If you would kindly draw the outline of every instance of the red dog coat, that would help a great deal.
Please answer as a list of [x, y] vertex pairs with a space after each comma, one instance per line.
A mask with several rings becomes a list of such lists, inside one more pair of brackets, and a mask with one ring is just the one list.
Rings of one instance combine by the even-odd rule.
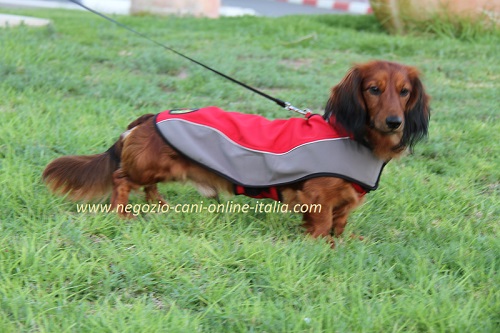
[[375, 157], [369, 149], [353, 140], [340, 130], [336, 129], [319, 115], [313, 115], [307, 118], [296, 118], [269, 120], [261, 116], [224, 111], [216, 107], [207, 107], [194, 110], [172, 110], [159, 113], [156, 117], [156, 128], [168, 144], [191, 160], [200, 164], [235, 184], [235, 194], [243, 194], [256, 198], [265, 198], [280, 199], [276, 186], [288, 184], [320, 176], [331, 176], [345, 179], [353, 183], [358, 192], [370, 191], [377, 188], [380, 175], [384, 166], [384, 162]]

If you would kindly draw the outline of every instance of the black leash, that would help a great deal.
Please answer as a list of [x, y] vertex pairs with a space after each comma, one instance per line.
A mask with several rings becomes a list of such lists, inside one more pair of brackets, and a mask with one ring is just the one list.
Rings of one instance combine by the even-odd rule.
[[88, 7], [80, 2], [76, 0], [67, 0], [73, 3], [125, 29], [159, 46], [180, 56], [217, 74], [232, 82], [237, 84], [262, 96], [276, 103], [281, 107], [291, 111], [297, 112], [303, 114], [307, 116], [312, 112], [307, 109], [303, 110], [295, 107], [289, 103], [279, 99], [271, 96], [259, 90], [248, 85], [229, 76], [206, 65], [200, 62], [177, 51], [176, 50], [150, 38], [142, 33], [103, 14], [93, 9]]

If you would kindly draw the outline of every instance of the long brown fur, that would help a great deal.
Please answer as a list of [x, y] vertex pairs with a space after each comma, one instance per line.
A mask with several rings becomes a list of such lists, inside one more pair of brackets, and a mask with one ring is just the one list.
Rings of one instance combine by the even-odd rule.
[[[204, 195], [214, 197], [220, 192], [231, 192], [233, 184], [203, 167], [185, 158], [164, 142], [155, 129], [153, 115], [148, 114], [140, 117], [128, 126], [128, 131], [122, 134], [119, 140], [105, 153], [87, 156], [65, 156], [52, 161], [44, 171], [43, 178], [53, 192], [67, 195], [73, 200], [87, 200], [99, 198], [111, 192], [111, 207], [127, 204], [130, 191], [143, 187], [148, 201], [166, 203], [156, 188], [156, 183], [172, 181], [191, 181]], [[333, 88], [325, 110], [325, 118], [339, 125], [352, 134], [357, 141], [371, 148], [374, 154], [387, 162], [401, 155], [426, 135], [430, 113], [427, 96], [415, 68], [394, 63], [381, 61], [375, 61], [353, 67], [337, 86]], [[285, 204], [321, 204], [321, 212], [311, 212], [303, 214], [305, 231], [313, 237], [325, 237], [334, 245], [331, 235], [339, 236], [343, 233], [349, 213], [362, 202], [362, 197], [347, 180], [331, 177], [319, 177], [279, 187]]]

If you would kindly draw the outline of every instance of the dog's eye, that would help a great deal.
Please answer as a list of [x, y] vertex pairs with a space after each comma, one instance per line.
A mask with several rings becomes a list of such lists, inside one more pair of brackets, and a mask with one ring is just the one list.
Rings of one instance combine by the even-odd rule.
[[404, 97], [408, 95], [409, 94], [409, 90], [407, 88], [403, 88], [402, 90], [401, 88], [400, 95], [400, 96]]
[[373, 95], [380, 95], [380, 93], [381, 93], [379, 88], [375, 86], [372, 86], [368, 88], [368, 91]]

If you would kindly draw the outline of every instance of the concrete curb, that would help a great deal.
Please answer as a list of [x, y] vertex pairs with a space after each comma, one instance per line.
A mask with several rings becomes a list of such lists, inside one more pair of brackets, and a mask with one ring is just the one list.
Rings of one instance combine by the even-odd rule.
[[[53, 1], [22, 0], [21, 0], [0, 0], [0, 6], [13, 7], [38, 8], [61, 9], [85, 10], [79, 6], [69, 2]], [[100, 0], [84, 0], [83, 3], [89, 7], [101, 12], [109, 14], [115, 14], [128, 15], [130, 12], [131, 3], [127, 1], [117, 0], [108, 0], [104, 1]], [[220, 7], [220, 15], [223, 16], [259, 15], [251, 9], [235, 7]]]
[[48, 25], [52, 22], [50, 20], [46, 19], [32, 17], [15, 15], [4, 14], [0, 14], [0, 28], [8, 27], [12, 27], [22, 25], [39, 27]]
[[340, 11], [353, 14], [369, 14], [373, 13], [372, 9], [368, 1], [355, 1], [343, 0], [339, 1], [331, 0], [275, 0], [280, 2], [284, 2], [301, 5], [305, 5], [312, 6], [320, 8], [329, 9]]
[[[15, 7], [20, 8], [24, 7], [29, 8], [37, 8], [60, 9], [85, 10], [79, 6], [69, 2], [53, 1], [20, 0], [0, 0], [0, 5], [3, 5], [7, 7]], [[86, 0], [82, 2], [88, 6], [99, 11], [110, 14], [129, 14], [130, 4], [129, 2], [117, 0], [108, 0], [104, 1], [94, 0]]]
[[[273, 0], [277, 2], [286, 2], [292, 4], [311, 6], [319, 8], [332, 10], [355, 14], [371, 14], [372, 10], [368, 0], [342, 0], [338, 1], [332, 0]], [[57, 1], [16, 0], [0, 0], [0, 6], [13, 7], [46, 8], [58, 8], [82, 10], [82, 8], [72, 3]], [[96, 10], [111, 14], [122, 14], [127, 15], [130, 10], [130, 3], [122, 0], [83, 0], [86, 5]], [[220, 9], [220, 16], [259, 15], [253, 10], [248, 8], [226, 7], [222, 6]]]

